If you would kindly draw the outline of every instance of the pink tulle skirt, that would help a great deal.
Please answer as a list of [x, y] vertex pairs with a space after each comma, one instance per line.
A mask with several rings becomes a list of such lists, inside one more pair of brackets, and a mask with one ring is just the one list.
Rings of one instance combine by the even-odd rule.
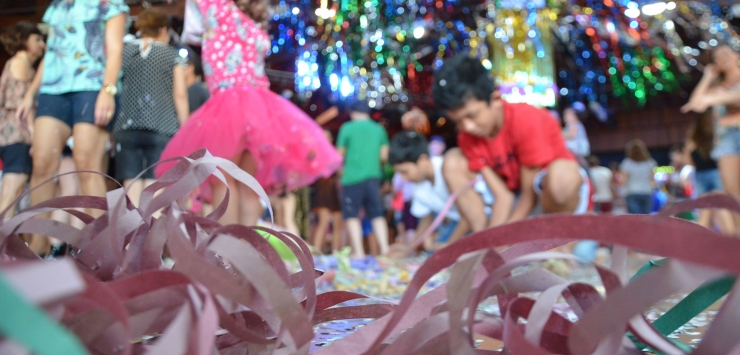
[[[255, 177], [268, 193], [274, 193], [286, 188], [290, 190], [309, 185], [319, 178], [331, 176], [342, 164], [342, 158], [327, 139], [321, 127], [300, 109], [282, 97], [265, 88], [255, 87], [238, 87], [221, 92], [213, 96], [198, 110], [192, 114], [186, 123], [170, 141], [161, 155], [162, 160], [179, 156], [186, 156], [199, 149], [206, 148], [212, 155], [228, 159], [232, 159], [244, 151], [249, 151], [255, 160], [257, 168]], [[156, 174], [159, 178], [174, 164], [164, 164], [157, 167]], [[208, 200], [211, 196], [202, 196]]]

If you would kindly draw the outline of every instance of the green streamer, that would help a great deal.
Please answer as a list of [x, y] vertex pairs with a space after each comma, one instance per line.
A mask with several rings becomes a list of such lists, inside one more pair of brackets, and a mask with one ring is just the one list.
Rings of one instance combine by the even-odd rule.
[[85, 348], [70, 331], [57, 323], [43, 311], [35, 306], [25, 301], [0, 273], [0, 334], [18, 344], [22, 345], [36, 355], [55, 355], [59, 354], [72, 355], [85, 355], [89, 354]]

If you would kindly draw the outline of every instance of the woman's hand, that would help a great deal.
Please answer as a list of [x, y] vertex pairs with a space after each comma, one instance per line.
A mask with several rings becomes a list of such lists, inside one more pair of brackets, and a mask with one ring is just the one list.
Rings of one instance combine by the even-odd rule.
[[95, 106], [95, 124], [101, 127], [104, 127], [109, 124], [112, 119], [114, 115], [115, 109], [115, 102], [113, 96], [102, 90], [101, 90], [97, 98]]
[[697, 98], [688, 102], [688, 103], [681, 107], [681, 113], [687, 113], [693, 111], [697, 113], [703, 113], [708, 109], [709, 105], [707, 101], [701, 98]]
[[31, 113], [33, 110], [34, 101], [33, 96], [29, 98], [24, 98], [21, 103], [17, 108], [15, 117], [17, 122], [21, 122], [26, 119], [30, 118]]
[[716, 66], [715, 64], [709, 64], [704, 67], [702, 79], [708, 80], [711, 81], [715, 80], [719, 75], [719, 71]]

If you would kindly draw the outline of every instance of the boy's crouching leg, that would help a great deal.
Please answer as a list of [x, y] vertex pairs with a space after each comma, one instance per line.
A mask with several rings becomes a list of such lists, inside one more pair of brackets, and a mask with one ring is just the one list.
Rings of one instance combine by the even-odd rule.
[[552, 162], [547, 168], [547, 172], [542, 181], [542, 189], [541, 202], [544, 213], [573, 213], [579, 205], [580, 195], [580, 189], [584, 181], [580, 171], [580, 167], [577, 162], [571, 160], [559, 159]]
[[[453, 193], [465, 187], [470, 182], [476, 178], [477, 174], [469, 170], [468, 161], [459, 148], [452, 148], [445, 155], [442, 170], [444, 178], [450, 192]], [[473, 232], [483, 231], [487, 224], [487, 220], [484, 202], [481, 196], [472, 188], [466, 188], [458, 197], [456, 203], [458, 210], [461, 214], [469, 223]]]

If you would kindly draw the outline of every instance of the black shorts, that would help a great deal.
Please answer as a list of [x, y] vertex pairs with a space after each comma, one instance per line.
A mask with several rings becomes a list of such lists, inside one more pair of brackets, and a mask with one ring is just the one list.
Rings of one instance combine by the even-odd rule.
[[30, 145], [22, 143], [18, 143], [0, 147], [0, 159], [3, 163], [2, 169], [3, 173], [13, 173], [30, 174], [32, 167], [32, 160], [29, 154], [30, 150]]
[[[82, 91], [55, 95], [47, 94], [40, 94], [38, 97], [38, 106], [36, 118], [44, 116], [55, 118], [63, 122], [71, 128], [78, 123], [86, 123], [95, 124], [95, 106], [99, 92], [97, 91]], [[115, 120], [120, 110], [120, 101], [118, 96], [115, 97], [115, 111], [113, 117], [105, 128], [110, 132], [113, 129]]]
[[[171, 137], [151, 131], [141, 130], [125, 130], [114, 133], [116, 150], [115, 163], [116, 178], [120, 181], [132, 179], [136, 177], [143, 171], [159, 161], [161, 154]], [[151, 169], [141, 176], [142, 179], [155, 179], [154, 169]]]
[[343, 218], [355, 218], [359, 216], [359, 212], [361, 207], [365, 209], [365, 217], [371, 219], [383, 216], [384, 212], [380, 190], [380, 179], [371, 179], [355, 184], [342, 186], [342, 194], [341, 198]]

